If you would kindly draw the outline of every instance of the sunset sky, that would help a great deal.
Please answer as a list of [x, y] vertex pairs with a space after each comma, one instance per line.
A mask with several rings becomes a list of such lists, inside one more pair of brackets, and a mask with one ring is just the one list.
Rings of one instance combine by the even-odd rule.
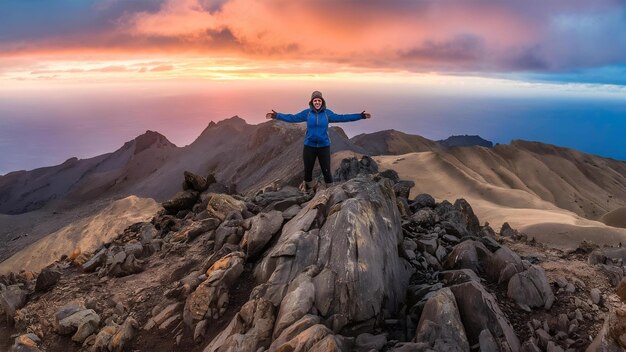
[[[516, 138], [533, 139], [626, 160], [623, 132], [626, 115], [626, 2], [620, 0], [430, 1], [393, 1], [319, 0], [315, 1], [191, 0], [0, 0], [0, 150], [0, 173], [55, 164], [72, 156], [89, 157], [113, 150], [147, 129], [158, 130], [178, 145], [189, 144], [211, 120], [220, 120], [236, 114], [258, 124], [267, 110], [298, 111], [304, 108], [311, 90], [322, 90], [336, 110], [348, 112], [367, 109], [375, 115], [370, 124], [360, 123], [344, 127], [349, 134], [393, 128], [435, 139], [462, 133], [477, 134], [502, 144]], [[514, 125], [509, 122], [527, 118], [534, 126]], [[561, 130], [565, 126], [573, 128], [570, 134]]]

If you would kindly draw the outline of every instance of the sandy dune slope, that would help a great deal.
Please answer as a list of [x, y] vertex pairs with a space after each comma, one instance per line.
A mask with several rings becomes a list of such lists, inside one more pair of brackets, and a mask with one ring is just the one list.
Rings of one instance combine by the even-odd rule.
[[[571, 211], [560, 208], [539, 196], [534, 190], [542, 187], [542, 177], [520, 179], [506, 170], [499, 170], [499, 175], [509, 175], [508, 181], [496, 180], [490, 165], [480, 158], [469, 158], [465, 156], [462, 161], [448, 154], [433, 152], [423, 152], [394, 156], [378, 156], [374, 158], [382, 169], [389, 168], [396, 170], [403, 179], [413, 180], [416, 184], [411, 193], [411, 198], [420, 193], [430, 193], [439, 201], [443, 199], [465, 198], [471, 203], [478, 217], [488, 222], [497, 230], [506, 222], [545, 243], [559, 247], [574, 248], [581, 240], [590, 240], [597, 243], [618, 245], [621, 241], [626, 244], [626, 230], [607, 226], [600, 222], [586, 219]], [[562, 193], [567, 193], [568, 183], [563, 183]], [[556, 186], [552, 186], [551, 192], [557, 193]], [[591, 192], [591, 190], [579, 189], [580, 192]]]
[[96, 214], [78, 220], [46, 236], [18, 252], [6, 260], [0, 263], [0, 275], [18, 269], [37, 271], [64, 255], [70, 255], [75, 248], [79, 248], [83, 252], [89, 252], [94, 250], [102, 244], [109, 241], [120, 233], [128, 226], [136, 222], [150, 220], [161, 207], [154, 200], [131, 196], [114, 202]]

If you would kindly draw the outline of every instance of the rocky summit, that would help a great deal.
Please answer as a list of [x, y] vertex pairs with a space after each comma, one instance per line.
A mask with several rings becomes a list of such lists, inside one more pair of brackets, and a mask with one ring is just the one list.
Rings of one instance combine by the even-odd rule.
[[0, 348], [18, 351], [500, 351], [620, 351], [626, 347], [626, 280], [624, 276], [625, 248], [602, 248], [584, 244], [572, 252], [549, 249], [506, 224], [498, 232], [478, 219], [465, 199], [435, 201], [428, 193], [409, 199], [413, 181], [402, 180], [393, 170], [380, 170], [371, 158], [344, 160], [336, 173], [339, 183], [313, 194], [302, 193], [296, 188], [278, 184], [253, 194], [237, 194], [234, 187], [219, 187], [216, 178], [185, 172], [182, 189], [148, 222], [135, 223], [93, 252], [63, 257], [38, 273], [28, 272], [12, 273], [0, 278], [0, 313], [4, 315]]

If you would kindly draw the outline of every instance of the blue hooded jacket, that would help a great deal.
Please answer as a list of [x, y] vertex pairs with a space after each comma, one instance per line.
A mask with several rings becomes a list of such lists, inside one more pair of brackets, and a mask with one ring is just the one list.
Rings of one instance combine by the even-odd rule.
[[295, 123], [300, 122], [307, 122], [307, 128], [304, 141], [304, 145], [311, 147], [326, 147], [330, 145], [330, 140], [328, 134], [328, 129], [329, 123], [345, 122], [356, 121], [362, 119], [361, 113], [351, 114], [337, 114], [326, 108], [324, 104], [318, 112], [312, 107], [304, 110], [296, 114], [290, 114], [276, 113], [276, 119], [287, 122], [291, 122]]

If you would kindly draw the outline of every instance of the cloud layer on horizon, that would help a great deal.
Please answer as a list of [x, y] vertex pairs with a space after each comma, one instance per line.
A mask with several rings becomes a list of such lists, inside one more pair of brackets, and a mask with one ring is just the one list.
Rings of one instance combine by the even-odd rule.
[[[389, 1], [325, 0], [298, 2], [282, 0], [257, 1], [253, 0], [127, 0], [82, 1], [60, 0], [53, 3], [38, 1], [9, 1], [0, 5], [0, 72], [26, 66], [33, 72], [54, 71], [40, 62], [41, 58], [56, 60], [81, 57], [87, 60], [137, 58], [148, 56], [228, 57], [276, 62], [331, 63], [336, 71], [344, 67], [381, 70], [400, 70], [462, 74], [530, 74], [545, 80], [559, 80], [601, 83], [626, 84], [626, 80], [616, 80], [612, 72], [626, 63], [626, 30], [626, 3], [619, 0], [585, 1], [581, 0], [527, 1]], [[120, 72], [130, 68], [112, 64], [79, 71]], [[172, 70], [169, 62], [137, 70], [157, 72]]]

